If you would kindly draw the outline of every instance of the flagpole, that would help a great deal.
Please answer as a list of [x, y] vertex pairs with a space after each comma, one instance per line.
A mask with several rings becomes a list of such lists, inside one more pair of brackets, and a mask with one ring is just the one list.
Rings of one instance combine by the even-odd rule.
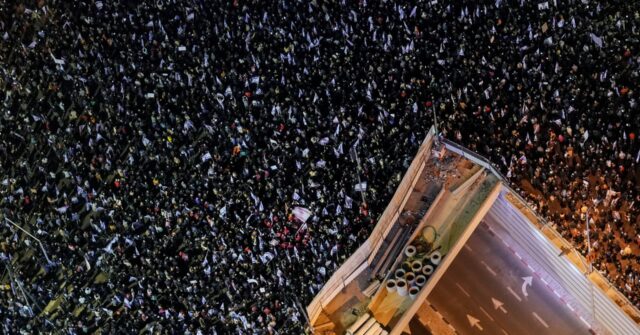
[[355, 146], [352, 146], [350, 151], [352, 152], [352, 155], [355, 160], [357, 164], [357, 171], [358, 184], [360, 187], [360, 193], [362, 198], [362, 202], [366, 204], [365, 191], [362, 187], [362, 183], [360, 174], [362, 169], [361, 166], [357, 151]]

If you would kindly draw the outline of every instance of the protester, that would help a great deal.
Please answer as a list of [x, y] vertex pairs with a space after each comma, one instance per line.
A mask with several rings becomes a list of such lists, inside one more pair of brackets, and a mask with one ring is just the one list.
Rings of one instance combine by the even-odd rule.
[[302, 334], [305, 307], [339, 265], [365, 240], [393, 193], [437, 113], [441, 134], [489, 157], [533, 204], [585, 253], [583, 206], [589, 207], [595, 265], [640, 307], [638, 205], [640, 201], [637, 86], [640, 66], [640, 7], [633, 1], [590, 2], [464, 1], [255, 1], [88, 1], [37, 0], [16, 2], [0, 10], [0, 98], [3, 110], [0, 125], [0, 204], [3, 216], [21, 225], [42, 242], [48, 261], [37, 242], [6, 222], [0, 232], [0, 256], [4, 269], [0, 316], [3, 334], [36, 331], [133, 333], [143, 331], [194, 334]]

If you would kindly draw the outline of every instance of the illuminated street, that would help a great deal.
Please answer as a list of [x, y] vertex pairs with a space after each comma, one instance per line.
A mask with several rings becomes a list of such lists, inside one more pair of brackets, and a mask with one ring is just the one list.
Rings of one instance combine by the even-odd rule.
[[[428, 298], [431, 303], [454, 327], [461, 334], [588, 334], [588, 327], [537, 277], [531, 271], [504, 243], [489, 230], [487, 224], [481, 224], [473, 234], [461, 252]], [[527, 285], [530, 278], [531, 284]]]

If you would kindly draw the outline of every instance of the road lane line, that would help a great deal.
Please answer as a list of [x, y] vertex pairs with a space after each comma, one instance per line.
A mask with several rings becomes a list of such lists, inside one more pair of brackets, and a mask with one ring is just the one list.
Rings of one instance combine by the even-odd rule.
[[575, 312], [575, 309], [568, 303], [566, 303], [566, 306], [573, 312]]
[[591, 325], [581, 316], [579, 317], [582, 322], [589, 328], [591, 329]]
[[534, 312], [533, 313], [534, 317], [542, 324], [547, 328], [549, 328], [549, 325], [539, 316]]
[[485, 267], [493, 276], [497, 276], [497, 273], [491, 268], [490, 268], [488, 264], [487, 264], [483, 261], [480, 262], [485, 266]]
[[481, 307], [480, 306], [481, 311], [493, 322], [495, 321], [490, 315], [490, 314]]
[[468, 297], [471, 297], [469, 293], [458, 283], [454, 284]]
[[501, 328], [502, 333], [506, 335], [509, 335], [505, 330]]
[[522, 302], [522, 300], [519, 296], [511, 287], [507, 287], [508, 291], [520, 302]]
[[473, 251], [471, 247], [470, 247], [466, 244], [464, 244], [464, 248], [471, 252]]

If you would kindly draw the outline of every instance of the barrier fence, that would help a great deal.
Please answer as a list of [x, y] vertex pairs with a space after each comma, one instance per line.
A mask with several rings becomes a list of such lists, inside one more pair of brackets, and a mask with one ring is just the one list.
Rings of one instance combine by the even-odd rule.
[[[444, 143], [447, 149], [460, 155], [488, 169], [503, 181], [504, 186], [517, 201], [523, 205], [533, 219], [531, 222], [543, 233], [547, 233], [553, 236], [553, 240], [559, 242], [562, 248], [573, 251], [581, 262], [585, 270], [589, 269], [585, 257], [568, 241], [544, 218], [535, 210], [531, 206], [521, 195], [510, 187], [510, 184], [506, 177], [486, 158], [465, 148], [458, 144], [446, 139], [440, 139], [440, 142]], [[588, 275], [597, 277], [597, 281], [606, 285], [606, 290], [616, 296], [615, 302], [620, 308], [624, 307], [626, 312], [636, 323], [640, 323], [640, 310], [625, 296], [603, 275], [598, 271], [593, 271]], [[600, 285], [597, 286], [604, 290]]]

